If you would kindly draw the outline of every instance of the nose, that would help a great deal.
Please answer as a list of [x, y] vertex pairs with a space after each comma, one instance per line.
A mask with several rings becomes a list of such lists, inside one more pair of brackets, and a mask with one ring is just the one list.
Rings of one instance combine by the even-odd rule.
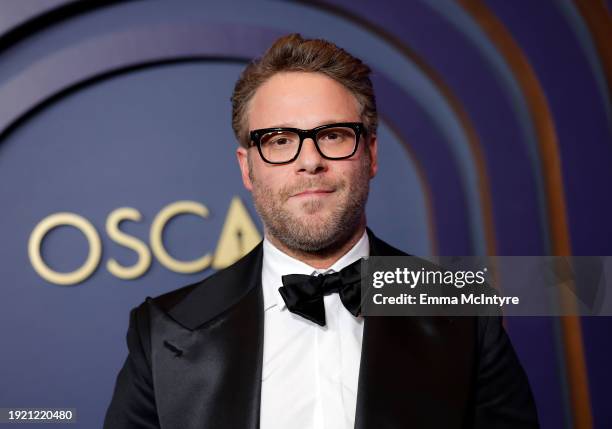
[[299, 155], [295, 162], [296, 169], [300, 172], [304, 172], [314, 174], [327, 170], [327, 160], [323, 158], [316, 147], [314, 140], [307, 138], [303, 142]]

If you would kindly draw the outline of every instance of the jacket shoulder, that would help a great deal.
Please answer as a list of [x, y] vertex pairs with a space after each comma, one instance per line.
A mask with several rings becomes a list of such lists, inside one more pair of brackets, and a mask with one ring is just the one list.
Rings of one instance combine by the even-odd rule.
[[152, 298], [148, 297], [145, 303], [149, 302], [166, 313], [182, 318], [181, 315], [188, 315], [189, 320], [193, 317], [202, 318], [205, 313], [211, 316], [229, 307], [235, 303], [251, 289], [256, 283], [255, 281], [261, 273], [262, 243], [260, 242], [254, 249], [233, 264], [201, 280]]
[[370, 254], [373, 256], [409, 256], [411, 255], [391, 245], [379, 238], [373, 233], [371, 229], [366, 228], [370, 244]]

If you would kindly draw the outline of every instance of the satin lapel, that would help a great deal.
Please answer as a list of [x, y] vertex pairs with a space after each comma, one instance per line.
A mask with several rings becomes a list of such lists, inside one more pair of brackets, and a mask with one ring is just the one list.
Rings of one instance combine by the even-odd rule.
[[[153, 300], [149, 300], [151, 314], [152, 366], [157, 406], [162, 428], [194, 429], [199, 428], [238, 428], [255, 429], [259, 427], [259, 417], [263, 347], [263, 298], [261, 286], [261, 248], [244, 262], [206, 280], [188, 293], [189, 299], [184, 298], [168, 312]], [[219, 294], [226, 297], [220, 302], [210, 303], [210, 299], [218, 299]], [[222, 288], [232, 289], [232, 293], [221, 292]]]
[[[355, 427], [359, 429], [374, 428], [380, 429], [413, 427], [418, 428], [461, 428], [465, 419], [464, 412], [468, 401], [474, 365], [474, 349], [476, 328], [474, 318], [422, 317], [365, 317], [359, 378]], [[371, 256], [399, 256], [405, 254], [380, 240], [368, 229]]]

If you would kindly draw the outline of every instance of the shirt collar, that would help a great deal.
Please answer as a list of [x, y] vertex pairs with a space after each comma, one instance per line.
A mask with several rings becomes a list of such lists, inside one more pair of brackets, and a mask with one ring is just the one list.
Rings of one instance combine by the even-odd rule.
[[299, 274], [312, 275], [318, 273], [336, 272], [361, 258], [368, 257], [370, 252], [369, 239], [365, 230], [363, 234], [352, 248], [327, 269], [317, 269], [303, 262], [288, 255], [276, 247], [265, 237], [263, 243], [262, 288], [263, 286], [264, 311], [276, 305], [282, 310], [286, 307], [285, 303], [277, 289], [282, 286], [282, 276], [289, 274]]

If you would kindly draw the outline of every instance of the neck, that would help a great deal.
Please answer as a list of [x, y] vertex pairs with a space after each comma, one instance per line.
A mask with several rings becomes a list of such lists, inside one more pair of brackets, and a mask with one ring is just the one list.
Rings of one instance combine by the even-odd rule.
[[292, 249], [286, 246], [272, 235], [266, 231], [266, 238], [275, 246], [286, 254], [307, 264], [316, 269], [327, 269], [344, 255], [357, 243], [364, 233], [366, 223], [364, 215], [358, 226], [348, 238], [342, 241], [320, 251], [313, 253]]

